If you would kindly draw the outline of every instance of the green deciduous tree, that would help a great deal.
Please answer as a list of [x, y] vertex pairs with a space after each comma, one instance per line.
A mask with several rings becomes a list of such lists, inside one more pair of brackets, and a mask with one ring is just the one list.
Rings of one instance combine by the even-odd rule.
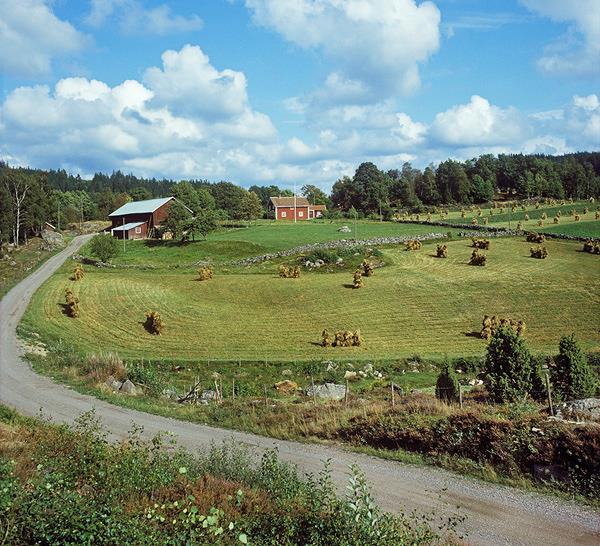
[[247, 192], [242, 198], [236, 214], [236, 218], [247, 220], [253, 220], [262, 217], [263, 211], [262, 205], [259, 196], [253, 192]]
[[512, 402], [524, 400], [532, 389], [532, 378], [534, 367], [531, 355], [524, 341], [511, 327], [502, 326], [492, 336], [489, 343], [485, 360], [484, 369], [486, 375], [485, 380], [486, 388], [496, 402]]
[[103, 262], [110, 262], [111, 259], [119, 254], [121, 248], [118, 240], [110, 235], [106, 234], [98, 234], [93, 237], [90, 242], [90, 252]]

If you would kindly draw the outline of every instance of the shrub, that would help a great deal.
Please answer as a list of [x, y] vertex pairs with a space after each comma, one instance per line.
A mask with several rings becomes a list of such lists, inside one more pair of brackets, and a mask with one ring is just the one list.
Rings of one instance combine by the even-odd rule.
[[471, 245], [473, 248], [480, 249], [484, 249], [488, 250], [490, 247], [490, 240], [488, 239], [477, 239], [473, 238], [471, 239], [472, 243]]
[[73, 276], [73, 280], [78, 281], [79, 281], [83, 278], [85, 273], [82, 264], [78, 263], [77, 263], [74, 269]]
[[118, 240], [109, 234], [98, 234], [93, 237], [90, 242], [90, 252], [103, 262], [108, 262], [119, 254], [120, 248]]
[[595, 395], [597, 386], [593, 371], [575, 338], [574, 333], [569, 336], [562, 336], [559, 343], [559, 353], [554, 359], [554, 364], [551, 368], [551, 375], [553, 386], [557, 393], [564, 399], [573, 399], [590, 397]]
[[436, 383], [435, 394], [437, 399], [447, 402], [452, 402], [458, 400], [459, 396], [459, 383], [454, 371], [447, 362], [438, 376]]
[[469, 263], [469, 265], [480, 266], [485, 266], [486, 264], [487, 259], [486, 255], [482, 254], [479, 253], [478, 249], [474, 249], [471, 256]]
[[88, 376], [97, 381], [104, 381], [111, 375], [119, 380], [123, 380], [126, 375], [125, 367], [120, 357], [116, 353], [110, 352], [105, 353], [91, 354], [83, 361], [82, 370]]
[[208, 266], [204, 267], [202, 267], [198, 269], [199, 281], [203, 281], [212, 279], [214, 274], [214, 271], [212, 267]]
[[527, 242], [541, 244], [545, 242], [545, 237], [543, 234], [539, 234], [534, 232], [529, 232], [526, 234], [526, 238]]
[[160, 335], [164, 330], [164, 325], [160, 316], [160, 314], [156, 311], [150, 311], [146, 313], [146, 319], [144, 325], [145, 329], [151, 334], [156, 335]]
[[74, 296], [71, 289], [67, 288], [65, 292], [66, 308], [66, 314], [70, 317], [74, 318], [79, 317], [80, 313], [78, 305], [79, 299]]
[[335, 251], [326, 249], [314, 249], [310, 254], [306, 256], [306, 261], [314, 262], [321, 261], [327, 264], [334, 264], [338, 261], [339, 257]]
[[488, 391], [495, 401], [500, 403], [522, 401], [526, 398], [532, 387], [533, 364], [531, 355], [523, 339], [510, 327], [502, 326], [493, 334], [487, 349], [484, 368], [485, 372], [485, 384]]
[[405, 243], [405, 249], [409, 251], [416, 250], [420, 250], [422, 246], [422, 244], [420, 240], [410, 240]]
[[364, 285], [362, 278], [362, 273], [360, 269], [357, 269], [354, 274], [353, 277], [353, 286], [355, 289], [362, 288]]
[[436, 252], [436, 256], [439, 258], [447, 258], [448, 256], [448, 249], [447, 245], [443, 244], [445, 245], [437, 245]]
[[548, 256], [548, 252], [545, 246], [540, 246], [536, 247], [531, 247], [530, 249], [530, 253], [531, 257], [539, 259], [544, 259]]

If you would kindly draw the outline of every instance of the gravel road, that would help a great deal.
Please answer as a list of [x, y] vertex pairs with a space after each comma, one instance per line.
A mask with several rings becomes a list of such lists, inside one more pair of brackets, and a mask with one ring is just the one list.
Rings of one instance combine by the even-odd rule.
[[119, 407], [76, 392], [34, 372], [22, 358], [15, 331], [33, 293], [68, 257], [79, 249], [90, 236], [80, 236], [15, 287], [0, 302], [0, 401], [24, 414], [34, 416], [41, 410], [55, 421], [70, 423], [81, 413], [94, 408], [114, 439], [124, 437], [134, 422], [144, 427], [145, 434], [151, 436], [161, 431], [170, 431], [182, 446], [191, 450], [231, 438], [260, 450], [276, 446], [282, 458], [297, 465], [303, 471], [317, 473], [325, 459], [331, 459], [334, 479], [341, 487], [345, 485], [348, 465], [356, 463], [364, 470], [379, 504], [389, 511], [428, 511], [434, 508], [450, 515], [460, 506], [460, 512], [467, 518], [463, 526], [469, 543], [485, 545], [600, 545], [600, 513], [589, 508], [552, 497], [482, 482], [439, 469], [401, 464], [347, 451], [342, 448], [275, 440], [254, 435], [179, 421]]

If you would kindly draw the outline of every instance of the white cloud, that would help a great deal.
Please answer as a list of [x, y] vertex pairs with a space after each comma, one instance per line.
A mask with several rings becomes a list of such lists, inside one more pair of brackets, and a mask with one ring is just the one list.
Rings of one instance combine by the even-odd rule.
[[489, 103], [487, 99], [473, 94], [469, 103], [458, 105], [436, 115], [431, 130], [434, 137], [443, 144], [447, 145], [462, 146], [483, 145], [490, 146], [518, 142], [522, 140], [527, 128], [524, 123], [522, 116], [513, 108], [503, 109]]
[[83, 49], [87, 42], [87, 38], [73, 27], [69, 22], [58, 19], [43, 0], [0, 0], [0, 71], [26, 77], [37, 77], [47, 75], [50, 71], [53, 58], [75, 54]]
[[573, 103], [575, 107], [579, 108], [583, 108], [584, 110], [593, 111], [598, 109], [600, 105], [600, 102], [597, 95], [591, 94], [587, 96], [581, 96], [575, 95], [573, 98]]
[[[278, 0], [246, 0], [246, 6], [252, 11], [254, 19], [258, 24], [275, 30], [287, 40], [303, 48], [320, 50], [340, 66], [340, 71], [334, 77], [344, 82], [359, 82], [373, 93], [383, 96], [397, 93], [406, 94], [415, 91], [420, 85], [418, 64], [427, 60], [439, 47], [440, 12], [432, 2], [426, 1], [418, 5], [414, 0], [296, 0], [285, 2]], [[331, 86], [326, 82], [325, 89]]]
[[202, 19], [196, 13], [186, 17], [172, 13], [168, 4], [162, 4], [153, 8], [145, 9], [139, 0], [91, 0], [91, 10], [86, 19], [87, 23], [95, 27], [99, 27], [113, 15], [117, 16], [121, 30], [127, 33], [140, 34], [140, 33], [162, 35], [195, 31], [201, 29], [203, 25]]
[[520, 0], [523, 4], [531, 10], [555, 21], [573, 23], [573, 29], [584, 39], [582, 44], [573, 46], [562, 38], [559, 43], [553, 45], [546, 54], [538, 60], [538, 65], [544, 72], [560, 74], [600, 74], [600, 2], [596, 0]]

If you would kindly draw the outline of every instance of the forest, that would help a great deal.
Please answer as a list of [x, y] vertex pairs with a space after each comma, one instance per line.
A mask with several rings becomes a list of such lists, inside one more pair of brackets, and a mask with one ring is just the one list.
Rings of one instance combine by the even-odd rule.
[[[326, 204], [331, 215], [356, 214], [361, 217], [376, 215], [387, 219], [400, 208], [418, 212], [437, 205], [467, 205], [487, 202], [500, 195], [512, 199], [540, 197], [583, 199], [600, 196], [600, 152], [580, 152], [559, 156], [508, 154], [486, 154], [463, 162], [449, 159], [421, 170], [407, 162], [398, 169], [383, 171], [371, 162], [362, 163], [352, 177], [346, 175], [334, 182], [330, 196], [315, 185], [307, 184], [301, 187], [301, 192], [312, 204]], [[116, 171], [111, 174], [97, 173], [89, 180], [62, 170], [44, 170], [12, 167], [0, 160], [0, 242], [19, 243], [40, 232], [46, 221], [60, 229], [69, 224], [91, 220], [104, 220], [110, 212], [129, 201], [174, 195], [195, 213], [211, 211], [210, 220], [249, 220], [268, 216], [269, 197], [292, 195], [290, 190], [275, 185], [242, 187], [227, 181], [148, 179]]]

